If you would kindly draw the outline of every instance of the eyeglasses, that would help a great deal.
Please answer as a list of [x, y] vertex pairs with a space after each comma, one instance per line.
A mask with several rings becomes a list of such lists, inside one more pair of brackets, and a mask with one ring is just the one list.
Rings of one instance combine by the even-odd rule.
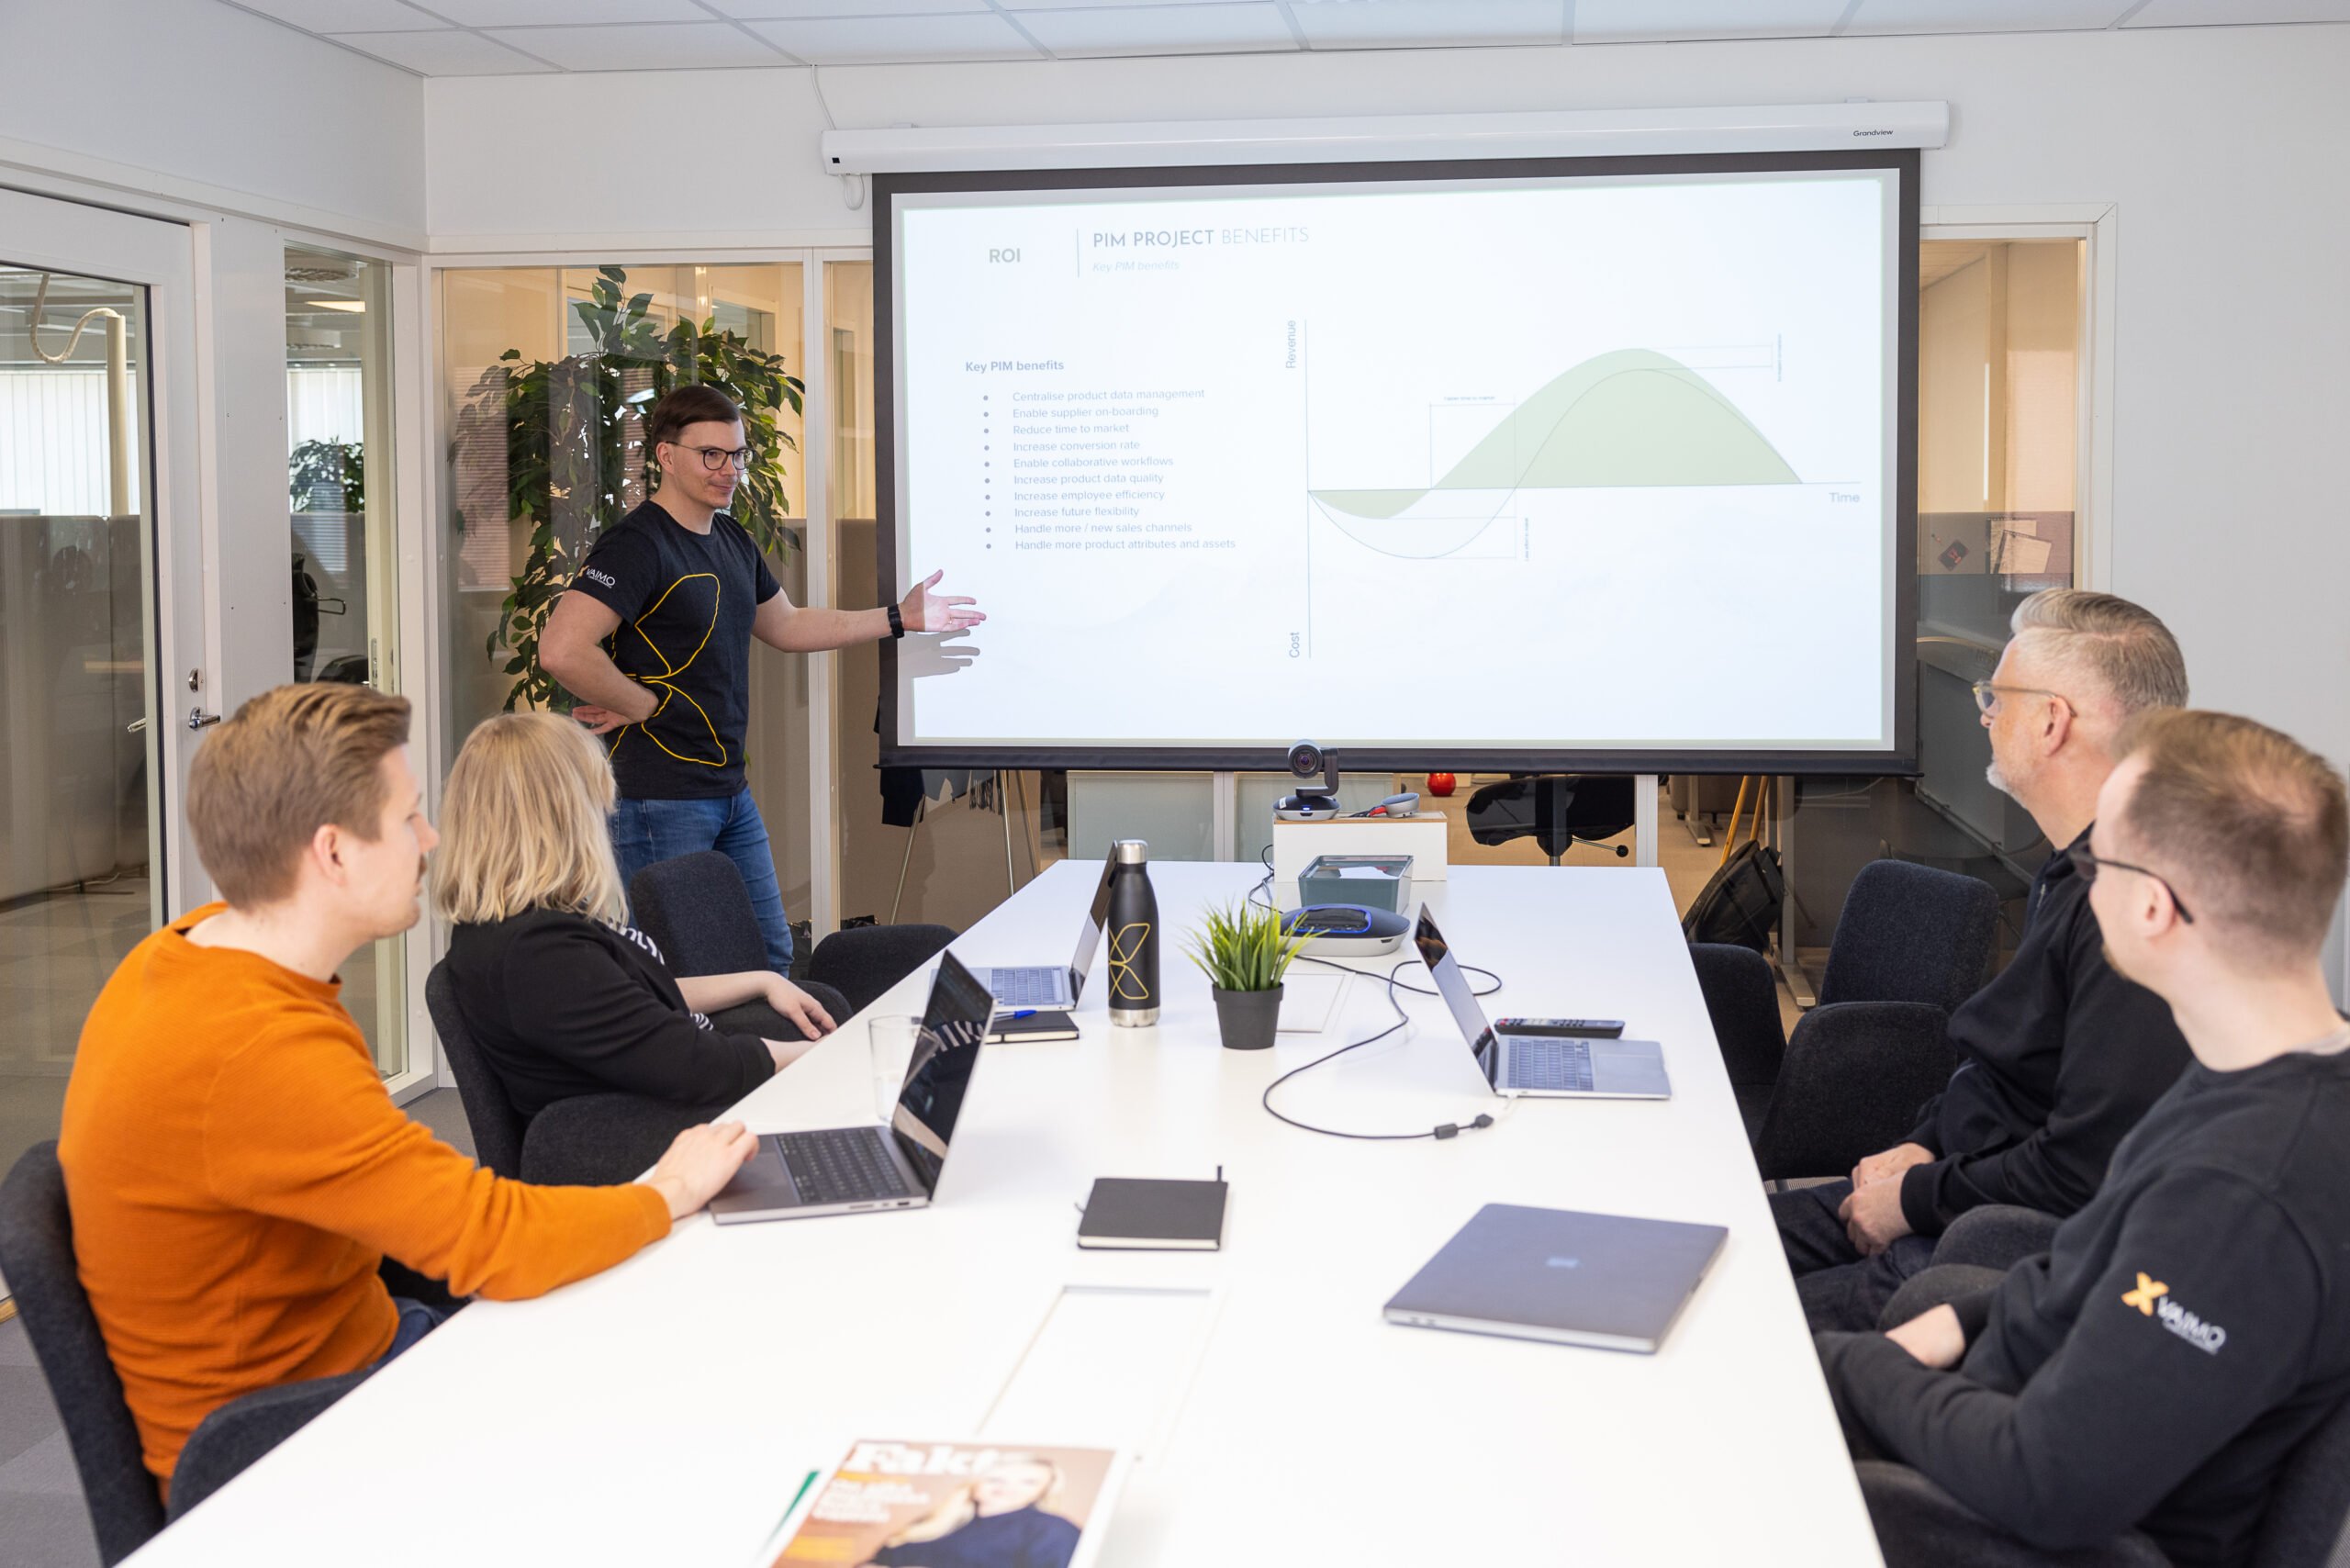
[[2143, 867], [2098, 857], [2084, 844], [2071, 852], [2070, 860], [2078, 870], [2085, 884], [2093, 883], [2101, 868], [2118, 869], [2148, 877], [2163, 887], [2168, 894], [2182, 922], [2193, 924], [2193, 916], [2185, 907], [2172, 884], [2158, 873]]
[[1996, 684], [1988, 678], [1973, 682], [1971, 689], [1979, 710], [1986, 717], [1994, 714], [1997, 711], [2001, 694], [2037, 695], [2058, 700], [2070, 700], [2052, 690]]
[[733, 450], [697, 446], [689, 447], [677, 443], [669, 443], [678, 445], [679, 450], [699, 454], [704, 469], [715, 472], [730, 465], [737, 472], [746, 471], [754, 450], [746, 447]]

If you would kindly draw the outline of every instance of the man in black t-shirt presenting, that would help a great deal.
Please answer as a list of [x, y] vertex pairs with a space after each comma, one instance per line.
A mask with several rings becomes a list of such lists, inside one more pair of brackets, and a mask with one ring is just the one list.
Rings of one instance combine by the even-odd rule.
[[609, 741], [620, 796], [612, 823], [613, 843], [623, 883], [650, 863], [715, 847], [739, 867], [759, 920], [771, 968], [788, 972], [793, 949], [766, 828], [744, 778], [750, 639], [800, 654], [920, 632], [956, 632], [985, 620], [968, 599], [937, 595], [935, 572], [897, 604], [859, 611], [796, 607], [781, 591], [747, 532], [725, 512], [751, 455], [737, 406], [712, 386], [688, 384], [660, 398], [646, 417], [645, 433], [661, 475], [653, 497], [600, 534], [548, 620], [540, 644], [542, 667], [581, 700], [574, 715]]

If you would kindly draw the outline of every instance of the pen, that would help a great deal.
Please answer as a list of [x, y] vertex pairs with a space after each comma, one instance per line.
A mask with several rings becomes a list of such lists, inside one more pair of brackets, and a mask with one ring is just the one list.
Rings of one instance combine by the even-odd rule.
[[1006, 1016], [1013, 1020], [1023, 1019], [1035, 1015], [1039, 1010], [1032, 1008], [1013, 1010]]

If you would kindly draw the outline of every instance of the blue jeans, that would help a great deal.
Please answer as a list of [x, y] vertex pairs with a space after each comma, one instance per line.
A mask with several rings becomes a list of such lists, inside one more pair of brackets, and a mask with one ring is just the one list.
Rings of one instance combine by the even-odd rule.
[[399, 1314], [394, 1340], [375, 1365], [379, 1367], [400, 1355], [445, 1320], [446, 1315], [437, 1308], [403, 1297], [394, 1296], [393, 1303]]
[[741, 873], [763, 936], [770, 969], [788, 975], [793, 954], [793, 941], [774, 867], [769, 837], [751, 793], [746, 787], [730, 799], [619, 800], [611, 822], [612, 841], [624, 887], [646, 865], [712, 848], [728, 856]]

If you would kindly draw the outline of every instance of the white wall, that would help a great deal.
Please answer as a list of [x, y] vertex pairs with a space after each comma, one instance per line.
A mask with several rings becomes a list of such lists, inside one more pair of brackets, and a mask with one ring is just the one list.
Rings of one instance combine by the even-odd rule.
[[426, 196], [420, 79], [212, 0], [0, 0], [0, 57], [10, 61], [6, 91], [0, 91], [0, 180], [9, 168], [78, 176], [120, 188], [155, 192], [391, 244], [421, 247]]

